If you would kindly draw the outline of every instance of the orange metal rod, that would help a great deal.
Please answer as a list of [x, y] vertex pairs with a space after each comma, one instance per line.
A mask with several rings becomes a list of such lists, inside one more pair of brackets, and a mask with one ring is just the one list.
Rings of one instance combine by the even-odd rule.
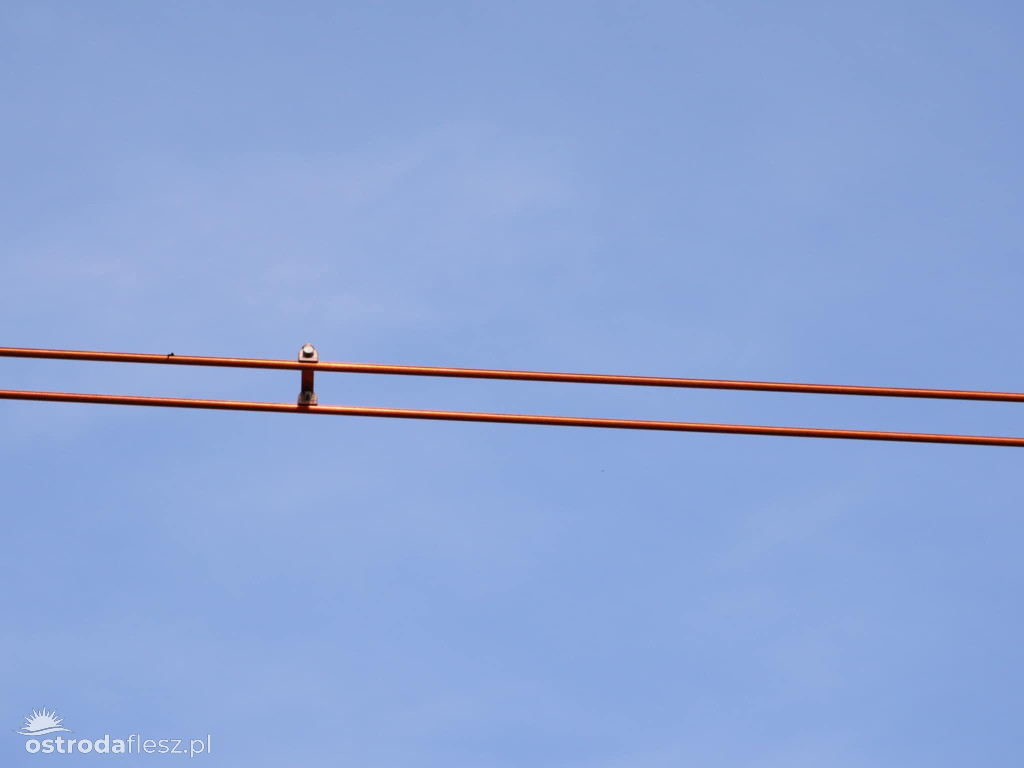
[[702, 423], [469, 412], [421, 410], [329, 405], [308, 406], [286, 403], [252, 402], [51, 392], [0, 390], [0, 399], [206, 409], [414, 419], [535, 425], [626, 429], [843, 439], [1019, 447], [1024, 447], [1024, 438], [1007, 437], [867, 431]]
[[528, 381], [734, 390], [937, 399], [1012, 402], [1024, 402], [1024, 393], [980, 391], [813, 384], [593, 374], [414, 366], [336, 362], [308, 363], [286, 360], [101, 352], [0, 347], [0, 357], [35, 358], [94, 361], [229, 367], [257, 369], [314, 369], [319, 372], [331, 372]]

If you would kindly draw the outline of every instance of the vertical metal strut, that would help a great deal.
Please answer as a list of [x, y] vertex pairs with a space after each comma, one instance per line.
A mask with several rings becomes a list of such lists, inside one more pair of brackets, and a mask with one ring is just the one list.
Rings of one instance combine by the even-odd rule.
[[[301, 387], [297, 402], [299, 405], [316, 406], [318, 402], [314, 387], [314, 369], [311, 367], [303, 367], [301, 371]], [[300, 363], [318, 363], [318, 353], [315, 347], [308, 343], [303, 345], [299, 352], [298, 359]]]

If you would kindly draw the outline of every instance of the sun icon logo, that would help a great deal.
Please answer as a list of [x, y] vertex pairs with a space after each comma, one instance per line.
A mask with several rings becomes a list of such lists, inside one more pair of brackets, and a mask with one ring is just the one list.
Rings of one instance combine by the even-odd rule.
[[24, 736], [35, 736], [44, 735], [60, 731], [74, 732], [69, 729], [65, 728], [60, 725], [64, 720], [58, 717], [55, 711], [48, 711], [44, 708], [40, 711], [32, 710], [32, 715], [24, 717], [25, 723], [22, 730], [13, 731]]

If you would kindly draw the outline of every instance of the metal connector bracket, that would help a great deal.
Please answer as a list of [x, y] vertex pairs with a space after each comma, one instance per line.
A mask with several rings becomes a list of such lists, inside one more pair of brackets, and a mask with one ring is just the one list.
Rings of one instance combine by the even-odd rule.
[[[315, 406], [318, 402], [317, 396], [314, 389], [314, 369], [310, 367], [301, 369], [301, 387], [297, 402], [300, 405]], [[316, 348], [311, 344], [306, 343], [301, 347], [298, 357], [299, 362], [308, 363], [318, 363], [318, 354]]]

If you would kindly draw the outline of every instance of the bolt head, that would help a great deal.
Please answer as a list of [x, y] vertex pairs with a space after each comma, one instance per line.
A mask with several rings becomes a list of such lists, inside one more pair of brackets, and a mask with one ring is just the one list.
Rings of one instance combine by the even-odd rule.
[[316, 351], [315, 347], [311, 344], [304, 344], [300, 351], [300, 356], [303, 358], [312, 358], [316, 356]]

